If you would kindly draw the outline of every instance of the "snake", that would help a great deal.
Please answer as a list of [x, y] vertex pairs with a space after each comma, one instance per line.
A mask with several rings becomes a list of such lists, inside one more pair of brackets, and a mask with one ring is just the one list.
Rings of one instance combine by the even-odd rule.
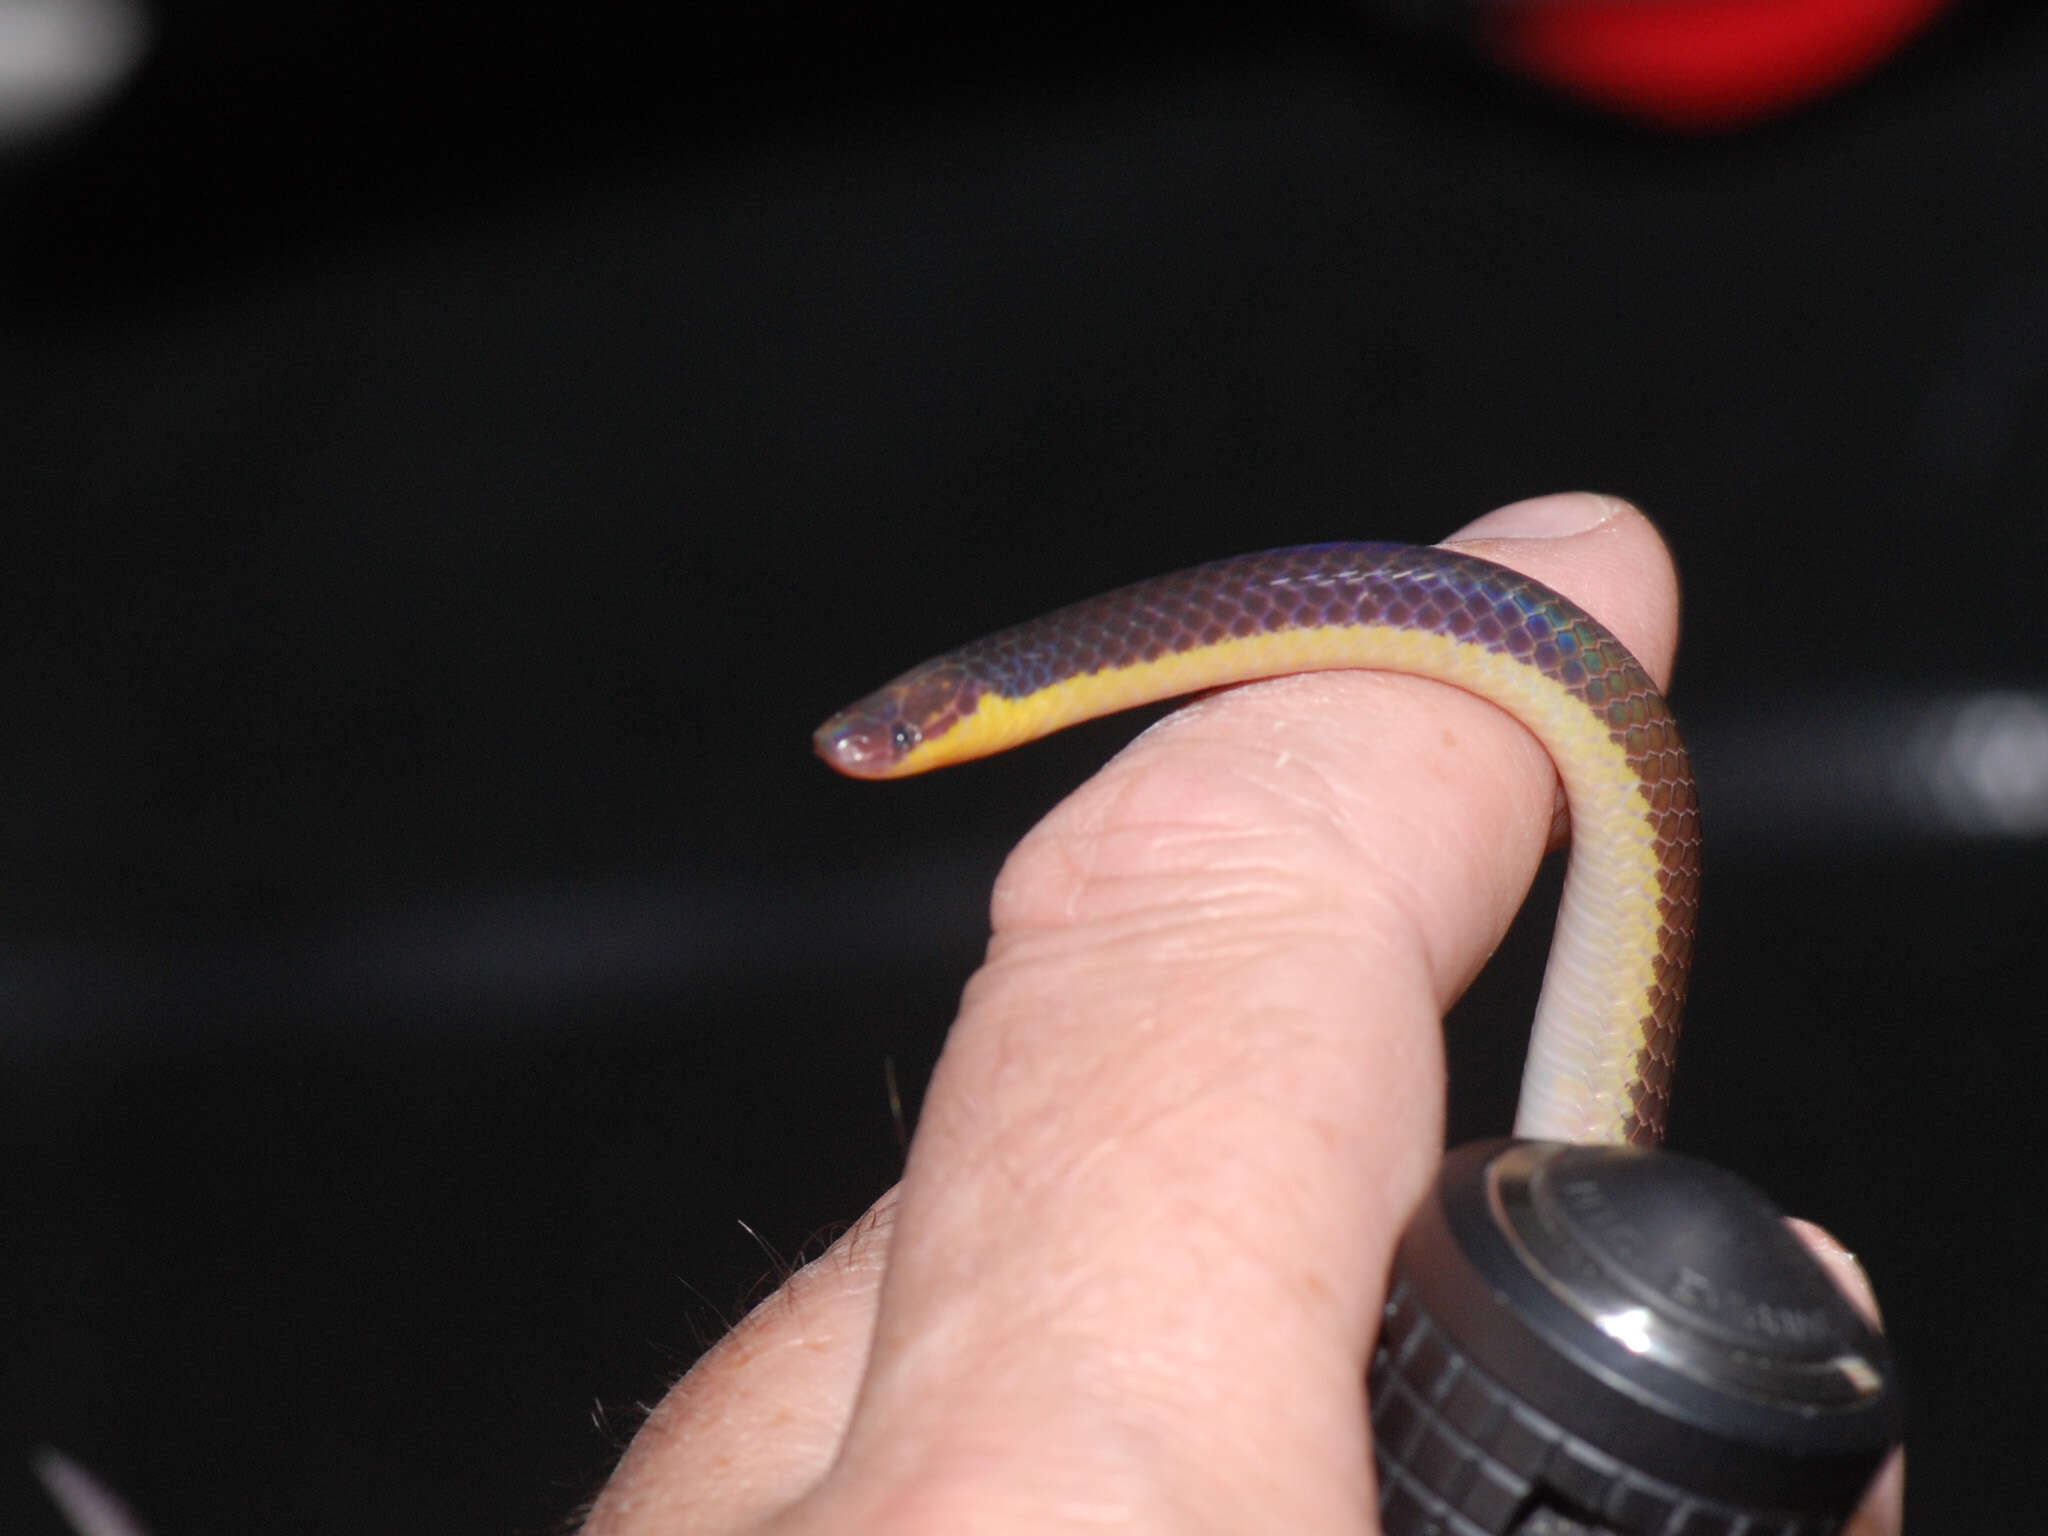
[[1340, 668], [1398, 672], [1457, 686], [1506, 711], [1544, 746], [1562, 783], [1571, 830], [1564, 885], [1525, 1062], [1513, 1132], [1519, 1137], [1565, 1142], [1657, 1144], [1664, 1133], [1693, 944], [1700, 864], [1699, 808], [1690, 760], [1664, 696], [1626, 646], [1577, 604], [1526, 575], [1468, 553], [1435, 546], [1347, 542], [1279, 549], [1218, 560], [1091, 597], [927, 660], [829, 719], [815, 732], [814, 747], [830, 766], [857, 779], [892, 779], [1000, 752], [1078, 722], [1172, 697], [1270, 677]]

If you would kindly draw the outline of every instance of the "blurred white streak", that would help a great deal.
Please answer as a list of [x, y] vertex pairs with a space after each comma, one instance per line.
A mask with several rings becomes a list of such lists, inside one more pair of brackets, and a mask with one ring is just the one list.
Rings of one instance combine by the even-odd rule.
[[0, 0], [0, 146], [62, 125], [105, 101], [130, 76], [146, 50], [149, 28], [144, 11], [135, 0]]
[[33, 1469], [68, 1524], [80, 1536], [150, 1536], [147, 1529], [123, 1501], [85, 1468], [52, 1447], [40, 1447], [30, 1456]]
[[1948, 842], [2031, 842], [2048, 836], [2048, 689], [1989, 688], [1938, 693], [1794, 697], [1765, 712], [1695, 713], [1687, 723], [1707, 819], [1710, 856], [1757, 852], [1778, 856], [1793, 848], [1842, 851]]
[[280, 1008], [301, 1027], [396, 1028], [416, 1039], [428, 1028], [502, 1035], [522, 1022], [550, 1028], [592, 1006], [667, 1006], [710, 990], [755, 986], [853, 985], [903, 966], [951, 965], [964, 975], [985, 943], [988, 894], [1005, 850], [937, 843], [891, 862], [847, 868], [674, 871], [659, 877], [479, 887], [363, 911], [333, 922], [199, 945], [49, 945], [0, 933], [0, 1072], [13, 1053], [80, 1041], [101, 1031], [135, 1031], [134, 1039], [192, 1039], [192, 1031], [266, 1027]]
[[2048, 696], [2021, 692], [1994, 692], [1942, 703], [1928, 709], [1919, 723], [1905, 765], [1916, 781], [1913, 796], [1947, 826], [1963, 832], [2012, 836], [2032, 836], [2048, 832]]

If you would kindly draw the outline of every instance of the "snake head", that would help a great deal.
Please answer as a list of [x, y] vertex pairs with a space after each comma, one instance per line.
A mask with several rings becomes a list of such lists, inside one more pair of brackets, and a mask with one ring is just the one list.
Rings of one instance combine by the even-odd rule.
[[886, 779], [920, 772], [951, 760], [954, 755], [937, 744], [957, 722], [973, 712], [983, 689], [959, 665], [941, 662], [919, 667], [831, 717], [813, 733], [816, 752], [836, 770], [855, 778]]
[[814, 745], [820, 757], [837, 770], [851, 777], [877, 779], [891, 777], [922, 739], [917, 724], [903, 718], [879, 694], [832, 716], [814, 733]]

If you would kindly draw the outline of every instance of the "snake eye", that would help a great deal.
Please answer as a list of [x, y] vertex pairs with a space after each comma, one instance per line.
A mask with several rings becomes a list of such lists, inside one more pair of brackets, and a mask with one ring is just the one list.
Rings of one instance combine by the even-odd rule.
[[917, 727], [909, 721], [897, 720], [891, 728], [891, 741], [898, 754], [907, 754], [921, 742], [921, 733]]

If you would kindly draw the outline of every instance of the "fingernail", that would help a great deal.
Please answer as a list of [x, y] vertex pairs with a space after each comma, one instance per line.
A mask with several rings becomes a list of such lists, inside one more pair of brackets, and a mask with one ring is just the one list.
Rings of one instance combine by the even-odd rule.
[[1456, 541], [1501, 538], [1555, 539], [1583, 533], [1604, 525], [1631, 508], [1621, 499], [1592, 493], [1576, 492], [1544, 496], [1517, 502], [1485, 514], [1451, 537]]

